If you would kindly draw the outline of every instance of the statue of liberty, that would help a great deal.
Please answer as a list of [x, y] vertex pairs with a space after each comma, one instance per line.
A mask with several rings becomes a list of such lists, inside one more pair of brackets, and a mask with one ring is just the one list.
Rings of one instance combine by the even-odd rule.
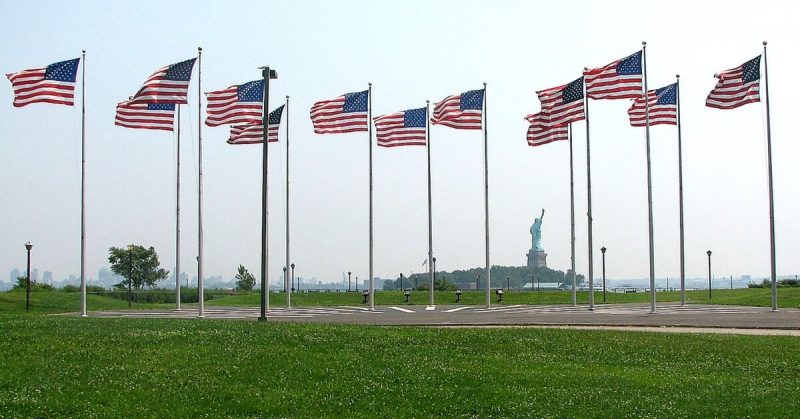
[[541, 245], [541, 226], [544, 215], [545, 210], [543, 209], [540, 217], [535, 219], [533, 224], [530, 229], [530, 233], [532, 236], [532, 251], [542, 251], [544, 250]]

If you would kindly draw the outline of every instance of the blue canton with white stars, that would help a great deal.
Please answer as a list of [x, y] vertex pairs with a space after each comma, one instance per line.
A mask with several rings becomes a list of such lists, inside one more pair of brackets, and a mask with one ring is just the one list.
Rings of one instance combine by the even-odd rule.
[[368, 91], [364, 91], [360, 92], [349, 93], [345, 94], [345, 102], [343, 108], [343, 112], [347, 113], [352, 112], [366, 112], [368, 103]]
[[656, 105], [676, 105], [677, 101], [677, 84], [671, 84], [671, 85], [660, 88], [655, 91], [657, 98]]
[[282, 112], [285, 106], [286, 105], [282, 105], [271, 112], [270, 111], [268, 123], [270, 125], [276, 125], [280, 123], [282, 115]]
[[480, 90], [474, 90], [462, 93], [460, 101], [460, 110], [483, 110], [484, 89]]
[[148, 110], [159, 111], [174, 111], [175, 109], [175, 104], [153, 103], [149, 103], [147, 104], [147, 108]]
[[69, 60], [56, 63], [50, 65], [46, 68], [44, 79], [66, 82], [75, 82], [77, 73], [78, 66], [80, 59]]
[[742, 73], [743, 83], [759, 80], [760, 78], [760, 63], [761, 55], [753, 59], [746, 62], [742, 65]]
[[181, 62], [169, 66], [169, 67], [165, 74], [164, 78], [165, 80], [182, 81], [189, 81], [191, 77], [193, 66], [197, 58], [195, 58]]
[[237, 87], [237, 96], [239, 102], [263, 102], [264, 80], [258, 80], [249, 82], [241, 85]]
[[638, 50], [637, 52], [621, 60], [617, 66], [616, 71], [618, 75], [635, 75], [642, 74], [642, 52]]
[[563, 103], [568, 103], [584, 99], [583, 90], [583, 77], [581, 77], [568, 84], [563, 88], [562, 93], [562, 99]]
[[426, 108], [419, 108], [417, 109], [412, 109], [404, 111], [404, 127], [426, 127]]

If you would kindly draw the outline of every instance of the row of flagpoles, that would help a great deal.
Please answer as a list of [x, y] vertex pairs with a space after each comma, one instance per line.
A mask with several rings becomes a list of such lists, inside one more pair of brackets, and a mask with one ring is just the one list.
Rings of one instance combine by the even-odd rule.
[[[632, 127], [645, 127], [647, 167], [651, 312], [656, 311], [649, 126], [663, 124], [676, 125], [678, 133], [680, 237], [681, 305], [685, 304], [682, 154], [681, 145], [679, 75], [674, 84], [656, 90], [647, 90], [646, 47], [644, 42], [642, 50], [602, 67], [584, 70], [582, 76], [567, 84], [537, 92], [542, 110], [525, 118], [530, 122], [526, 139], [531, 147], [562, 140], [569, 141], [570, 158], [572, 301], [576, 305], [575, 260], [575, 221], [572, 143], [574, 122], [585, 121], [587, 154], [588, 287], [593, 290], [592, 201], [589, 114], [589, 99], [602, 100], [629, 99], [633, 101], [628, 113]], [[426, 146], [428, 170], [428, 271], [430, 278], [430, 305], [434, 305], [433, 254], [430, 155], [430, 124], [462, 130], [483, 130], [486, 305], [490, 306], [491, 293], [488, 196], [488, 134], [486, 116], [486, 87], [450, 96], [435, 104], [432, 117], [427, 100], [425, 107], [372, 117], [372, 86], [370, 82], [368, 89], [317, 102], [309, 110], [315, 134], [333, 134], [368, 132], [369, 160], [369, 309], [374, 309], [373, 267], [372, 130], [374, 124], [379, 147]], [[262, 66], [262, 79], [207, 93], [207, 127], [230, 125], [229, 144], [263, 144], [262, 195], [261, 320], [265, 319], [269, 310], [268, 188], [268, 142], [277, 142], [282, 115], [286, 112], [286, 259], [283, 273], [287, 305], [292, 306], [287, 273], [290, 266], [289, 183], [289, 101], [269, 113], [269, 82], [277, 77], [275, 70]], [[187, 104], [188, 89], [194, 64], [198, 67], [198, 98], [202, 98], [201, 75], [202, 48], [198, 48], [198, 57], [160, 68], [150, 76], [135, 95], [117, 105], [115, 124], [127, 128], [174, 131], [177, 116], [176, 239], [176, 309], [180, 309], [180, 104]], [[14, 107], [21, 107], [33, 103], [49, 103], [73, 106], [78, 64], [86, 58], [84, 50], [81, 58], [56, 63], [43, 68], [7, 74], [15, 91]], [[759, 101], [761, 55], [738, 67], [717, 74], [718, 83], [708, 96], [706, 106], [728, 110]], [[202, 100], [198, 100], [198, 281], [199, 317], [204, 317], [203, 283], [202, 146]], [[85, 64], [82, 71], [81, 191], [81, 316], [86, 316], [85, 249]], [[772, 171], [766, 51], [765, 41], [763, 55], [766, 92], [772, 308], [777, 309]], [[589, 292], [589, 310], [594, 308], [594, 294]]]

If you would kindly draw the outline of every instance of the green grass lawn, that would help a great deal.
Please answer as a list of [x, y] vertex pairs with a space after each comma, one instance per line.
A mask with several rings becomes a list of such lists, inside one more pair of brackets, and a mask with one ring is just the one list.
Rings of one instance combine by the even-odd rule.
[[388, 327], [195, 320], [79, 318], [67, 317], [9, 315], [0, 317], [0, 417], [430, 417], [571, 417], [794, 417], [800, 408], [800, 339], [788, 337], [703, 335], [509, 328], [499, 329]]
[[[732, 290], [713, 290], [709, 300], [707, 291], [688, 291], [687, 298], [688, 303], [756, 306], [769, 307], [771, 303], [770, 289], [736, 289]], [[76, 293], [38, 291], [31, 293], [31, 311], [35, 313], [51, 313], [78, 312], [80, 308], [80, 295]], [[305, 292], [292, 294], [292, 305], [297, 306], [340, 306], [344, 305], [361, 306], [363, 299], [359, 292]], [[503, 304], [539, 304], [571, 304], [571, 292], [559, 291], [524, 292], [512, 291], [505, 293]], [[230, 294], [206, 290], [214, 298], [205, 302], [209, 306], [225, 306], [252, 307], [261, 305], [259, 292]], [[407, 304], [401, 291], [377, 291], [375, 297], [376, 305], [428, 304], [428, 291], [414, 291]], [[25, 292], [20, 290], [0, 292], [0, 314], [20, 313], [25, 311]], [[89, 311], [126, 309], [128, 305], [126, 301], [113, 298], [89, 294], [86, 299]], [[649, 293], [607, 293], [607, 303], [649, 303]], [[779, 288], [779, 306], [783, 308], [800, 308], [800, 288]], [[485, 304], [485, 293], [481, 291], [465, 291], [461, 297], [461, 304]], [[436, 291], [435, 304], [455, 304], [454, 291]], [[679, 292], [657, 292], [657, 303], [678, 302], [680, 297]], [[132, 309], [173, 309], [175, 304], [133, 303]], [[285, 306], [286, 297], [285, 293], [270, 293], [270, 305], [276, 307]], [[578, 292], [578, 304], [588, 304], [588, 292]], [[595, 304], [602, 304], [602, 292], [595, 294]], [[194, 308], [197, 304], [183, 304], [182, 307]], [[492, 293], [492, 303], [497, 304], [497, 297]]]

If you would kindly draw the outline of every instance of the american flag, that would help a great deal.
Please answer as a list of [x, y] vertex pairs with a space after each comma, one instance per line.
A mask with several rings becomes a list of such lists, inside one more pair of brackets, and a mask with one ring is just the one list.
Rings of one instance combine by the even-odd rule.
[[583, 89], [584, 78], [581, 77], [565, 85], [543, 90], [537, 92], [541, 104], [542, 114], [547, 116], [550, 121], [550, 124], [555, 126], [567, 124], [585, 119], [585, 113]]
[[231, 86], [226, 89], [207, 93], [207, 117], [205, 124], [212, 127], [227, 124], [249, 124], [260, 121], [263, 116], [263, 103], [264, 79], [237, 85]]
[[193, 67], [196, 57], [185, 61], [163, 67], [150, 76], [133, 98], [133, 101], [149, 103], [162, 103], [187, 104], [187, 98], [189, 85]]
[[7, 78], [11, 81], [15, 96], [13, 103], [13, 107], [21, 107], [33, 103], [48, 103], [74, 106], [74, 93], [77, 71], [80, 58], [50, 64], [44, 68], [24, 70], [14, 73], [8, 73]]
[[389, 147], [415, 145], [426, 146], [426, 108], [417, 108], [381, 116], [374, 118], [378, 145], [384, 147]]
[[[678, 88], [677, 84], [673, 84], [657, 89], [648, 91], [647, 94], [649, 105], [649, 126], [664, 124], [671, 125], [677, 125], [677, 98]], [[646, 112], [644, 99], [640, 97], [634, 100], [628, 111], [631, 126], [643, 128], [646, 124]]]
[[125, 101], [117, 104], [116, 110], [115, 125], [129, 128], [174, 131], [175, 104], [165, 104], [145, 103], [130, 101]]
[[310, 115], [314, 128], [314, 132], [318, 134], [346, 133], [353, 132], [368, 131], [368, 110], [369, 90], [360, 92], [348, 93], [331, 100], [325, 100], [317, 102], [313, 105], [310, 111]]
[[584, 71], [584, 75], [586, 79], [586, 91], [588, 98], [595, 99], [635, 99], [641, 97], [642, 93], [642, 51], [639, 51], [629, 56], [611, 63], [603, 67]]
[[[263, 123], [260, 121], [254, 123], [243, 125], [233, 125], [230, 129], [230, 137], [226, 143], [236, 145], [241, 144], [263, 144]], [[269, 114], [269, 119], [268, 142], [278, 142], [279, 129], [282, 115], [285, 105], [281, 105]]]
[[540, 113], [529, 115], [525, 118], [532, 124], [528, 127], [527, 138], [528, 145], [533, 147], [542, 145], [561, 140], [568, 140], [568, 130], [567, 126], [554, 125], [547, 116], [540, 112]]
[[483, 102], [485, 92], [482, 88], [481, 90], [473, 90], [456, 95], [448, 96], [443, 100], [435, 104], [433, 115], [430, 123], [442, 125], [457, 129], [474, 129], [478, 130], [482, 129]]
[[714, 76], [719, 79], [715, 87], [709, 94], [706, 101], [706, 106], [721, 109], [733, 109], [746, 104], [760, 102], [760, 63], [761, 55], [746, 62], [740, 66], [720, 73]]

